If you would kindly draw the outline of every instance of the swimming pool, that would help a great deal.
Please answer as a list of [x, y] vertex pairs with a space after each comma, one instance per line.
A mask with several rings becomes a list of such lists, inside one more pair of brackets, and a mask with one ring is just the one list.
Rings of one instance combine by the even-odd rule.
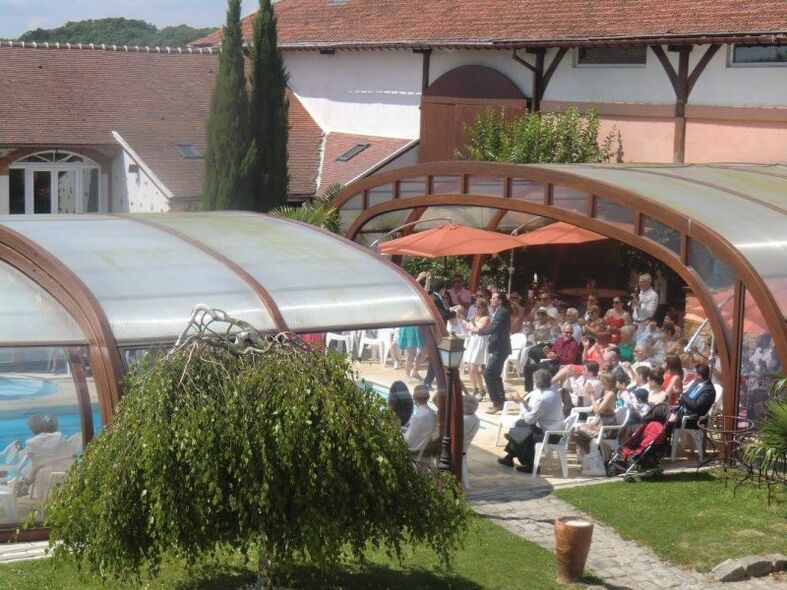
[[0, 402], [4, 400], [14, 400], [36, 398], [51, 395], [57, 392], [58, 388], [57, 384], [47, 380], [33, 378], [0, 376]]

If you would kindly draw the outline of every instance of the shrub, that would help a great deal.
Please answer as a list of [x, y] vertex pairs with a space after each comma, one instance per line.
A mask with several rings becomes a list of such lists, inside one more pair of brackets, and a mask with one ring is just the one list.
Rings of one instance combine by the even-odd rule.
[[507, 120], [504, 112], [491, 109], [476, 118], [473, 125], [465, 127], [466, 147], [456, 153], [457, 159], [517, 163], [565, 163], [606, 162], [615, 157], [619, 159], [622, 153], [622, 144], [619, 132], [612, 131], [603, 138], [599, 139], [599, 119], [594, 109], [583, 115], [573, 106], [562, 113], [545, 113], [531, 112], [511, 121]]
[[342, 356], [284, 346], [243, 355], [196, 341], [129, 373], [114, 423], [90, 444], [45, 508], [55, 554], [69, 554], [91, 571], [114, 578], [155, 571], [165, 557], [180, 557], [192, 564], [226, 547], [260, 551], [260, 579], [285, 583], [296, 564], [314, 565], [324, 578], [349, 558], [361, 559], [366, 547], [383, 548], [397, 557], [408, 542], [426, 544], [447, 564], [461, 540], [469, 512], [456, 481], [448, 475], [428, 476], [416, 474], [397, 426], [377, 395], [356, 385], [346, 360]]

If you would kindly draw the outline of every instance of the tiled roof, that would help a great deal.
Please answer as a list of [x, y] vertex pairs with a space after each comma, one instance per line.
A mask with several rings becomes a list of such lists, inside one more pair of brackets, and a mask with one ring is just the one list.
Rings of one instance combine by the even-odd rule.
[[291, 196], [312, 196], [316, 194], [320, 160], [320, 152], [323, 139], [323, 132], [298, 99], [292, 93], [288, 91], [290, 128], [288, 142], [288, 170], [290, 175], [289, 192]]
[[[340, 133], [329, 133], [326, 137], [322, 171], [320, 182], [319, 194], [322, 195], [328, 187], [335, 183], [346, 184], [384, 161], [409, 144], [411, 140], [397, 139]], [[365, 144], [369, 146], [346, 162], [336, 161], [340, 156], [358, 144]]]
[[[787, 11], [784, 0], [600, 0], [427, 0], [347, 0], [341, 3], [324, 0], [281, 0], [274, 5], [279, 25], [278, 37], [280, 45], [286, 48], [399, 46], [404, 47], [465, 45], [474, 46], [517, 44], [536, 45], [541, 42], [577, 44], [583, 40], [647, 39], [678, 40], [720, 35], [759, 35], [780, 34], [783, 40], [787, 34]], [[196, 46], [220, 44], [221, 34], [220, 30], [192, 44]], [[243, 20], [244, 37], [250, 41], [253, 14]]]
[[[205, 148], [205, 126], [218, 64], [217, 54], [159, 53], [155, 51], [49, 48], [38, 47], [0, 46], [0, 146], [116, 146], [111, 132], [116, 130], [177, 198], [201, 196], [204, 173], [203, 159], [183, 159], [173, 146], [178, 143], [193, 144], [203, 153]], [[290, 96], [291, 126], [289, 148], [292, 191], [315, 193], [321, 132], [296, 98]]]

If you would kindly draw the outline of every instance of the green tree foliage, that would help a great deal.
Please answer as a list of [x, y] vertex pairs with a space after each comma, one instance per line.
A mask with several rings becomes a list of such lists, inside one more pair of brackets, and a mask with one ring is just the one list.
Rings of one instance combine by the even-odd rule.
[[288, 191], [287, 150], [289, 125], [288, 118], [288, 105], [285, 93], [288, 76], [285, 70], [281, 53], [277, 45], [277, 22], [270, 0], [260, 0], [259, 9], [254, 19], [251, 55], [252, 84], [251, 91], [251, 119], [252, 133], [258, 148], [258, 162], [255, 168], [254, 210], [263, 212], [286, 204]]
[[50, 29], [39, 28], [26, 32], [19, 37], [18, 41], [33, 42], [87, 43], [102, 44], [181, 47], [212, 32], [212, 28], [194, 28], [184, 25], [166, 27], [160, 30], [154, 25], [141, 20], [121, 18], [104, 18], [72, 22], [68, 22], [63, 26]]
[[219, 60], [219, 68], [211, 102], [209, 118], [206, 124], [207, 145], [205, 156], [205, 179], [202, 208], [206, 210], [223, 209], [253, 209], [253, 186], [255, 165], [258, 157], [257, 147], [250, 132], [249, 123], [249, 106], [244, 68], [243, 41], [240, 22], [240, 0], [228, 0], [227, 22], [223, 29], [223, 42]]
[[307, 203], [300, 207], [290, 206], [283, 206], [277, 207], [269, 211], [270, 214], [275, 216], [292, 219], [320, 227], [334, 233], [341, 233], [340, 222], [338, 212], [332, 203], [334, 198], [340, 193], [343, 185], [336, 183], [328, 187], [323, 197], [316, 199], [312, 203]]
[[375, 392], [358, 387], [345, 357], [283, 346], [243, 355], [195, 342], [127, 375], [123, 396], [113, 424], [90, 444], [45, 508], [55, 554], [71, 555], [87, 570], [116, 578], [134, 576], [174, 556], [193, 564], [227, 547], [260, 552], [260, 572], [268, 581], [287, 582], [293, 567], [300, 564], [314, 565], [322, 580], [348, 559], [361, 559], [365, 548], [385, 548], [392, 556], [400, 556], [408, 543], [425, 544], [448, 564], [466, 529], [469, 512], [457, 482], [450, 475], [424, 475], [415, 470], [393, 417]]
[[744, 452], [748, 460], [757, 464], [758, 468], [766, 475], [773, 470], [781, 470], [783, 478], [785, 468], [787, 468], [787, 401], [783, 400], [787, 392], [787, 376], [775, 380], [771, 387], [771, 393], [772, 399], [766, 403], [766, 416], [760, 427], [759, 437], [747, 445]]
[[491, 109], [477, 117], [473, 125], [465, 127], [466, 147], [455, 154], [458, 159], [518, 163], [559, 163], [606, 162], [622, 154], [622, 146], [619, 132], [613, 131], [599, 141], [599, 120], [595, 110], [582, 115], [574, 106], [561, 113], [529, 113], [508, 122], [504, 112]]

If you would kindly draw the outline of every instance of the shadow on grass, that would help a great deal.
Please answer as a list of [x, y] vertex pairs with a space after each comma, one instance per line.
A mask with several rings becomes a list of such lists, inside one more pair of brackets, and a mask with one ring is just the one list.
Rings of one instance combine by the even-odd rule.
[[248, 567], [238, 566], [224, 566], [220, 567], [202, 567], [192, 572], [188, 579], [179, 581], [173, 585], [172, 590], [236, 590], [255, 583], [257, 576], [255, 571]]
[[[482, 586], [471, 580], [455, 574], [435, 571], [424, 568], [412, 567], [402, 570], [370, 564], [366, 566], [350, 567], [340, 572], [333, 581], [321, 579], [316, 570], [304, 567], [297, 570], [291, 588], [326, 589], [339, 588], [349, 590], [366, 590], [370, 588], [377, 590], [410, 590], [414, 588], [430, 589], [475, 590], [483, 590]], [[256, 573], [247, 567], [225, 567], [220, 569], [206, 568], [196, 572], [187, 580], [180, 581], [173, 586], [173, 590], [237, 590], [254, 584], [257, 578]]]

